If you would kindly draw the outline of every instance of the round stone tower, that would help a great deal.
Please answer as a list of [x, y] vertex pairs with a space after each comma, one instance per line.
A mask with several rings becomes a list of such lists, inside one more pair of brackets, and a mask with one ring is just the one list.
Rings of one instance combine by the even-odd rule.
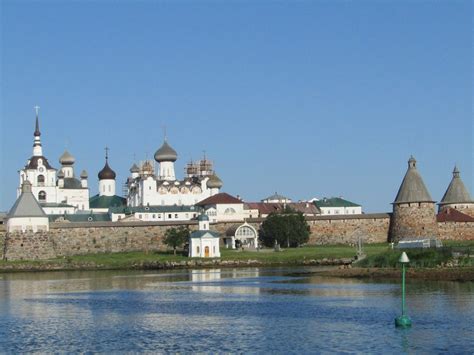
[[405, 238], [436, 238], [438, 235], [438, 229], [435, 211], [435, 202], [431, 197], [416, 167], [416, 160], [412, 155], [408, 162], [408, 168], [397, 195], [393, 204], [393, 211], [390, 229], [390, 240], [395, 242]]

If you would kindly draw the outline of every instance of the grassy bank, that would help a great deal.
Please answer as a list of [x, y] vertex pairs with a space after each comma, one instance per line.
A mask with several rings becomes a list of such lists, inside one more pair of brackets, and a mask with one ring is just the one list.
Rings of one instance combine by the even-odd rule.
[[[92, 254], [45, 260], [21, 261], [0, 261], [0, 272], [62, 270], [126, 269], [148, 269], [178, 267], [213, 266], [214, 261], [209, 259], [191, 259], [180, 254], [176, 255], [170, 252], [139, 252]], [[324, 245], [285, 249], [279, 252], [268, 249], [257, 251], [247, 251], [222, 249], [219, 265], [237, 266], [242, 265], [318, 265], [319, 260], [324, 265], [337, 264], [337, 260], [354, 258], [357, 249], [346, 245]], [[468, 242], [447, 242], [443, 249], [417, 250], [407, 250], [411, 269], [449, 267], [455, 266], [466, 267], [474, 267], [474, 258], [469, 256], [474, 254], [474, 241]], [[371, 273], [379, 275], [388, 274], [399, 266], [397, 262], [402, 251], [390, 249], [388, 244], [383, 243], [379, 244], [368, 244], [363, 247], [367, 258], [355, 264], [351, 271], [346, 273], [348, 277], [357, 277], [361, 275], [368, 275], [365, 270], [372, 270]], [[375, 269], [382, 270], [374, 273]]]
[[[181, 263], [193, 260], [180, 254], [175, 255], [171, 252], [152, 252], [148, 253], [140, 252], [94, 254], [82, 255], [46, 260], [24, 261], [0, 261], [0, 271], [38, 270], [81, 269], [127, 269], [162, 263]], [[351, 258], [355, 256], [356, 252], [355, 248], [347, 245], [326, 245], [324, 246], [313, 246], [285, 249], [279, 252], [275, 252], [271, 249], [265, 249], [258, 251], [248, 251], [221, 249], [221, 261], [245, 261], [250, 260], [263, 264], [301, 264], [306, 261], [312, 260], [335, 259]], [[366, 246], [365, 250], [368, 255], [374, 255], [387, 250], [387, 244], [372, 244]], [[210, 259], [196, 259], [204, 261]]]
[[[474, 266], [474, 241], [456, 242], [451, 242], [447, 241], [442, 248], [432, 249], [409, 249], [405, 250], [410, 260], [410, 267], [427, 268], [432, 268], [442, 266]], [[355, 264], [359, 267], [372, 268], [393, 268], [398, 266], [398, 259], [403, 251], [396, 249], [387, 249], [376, 254], [371, 255]]]

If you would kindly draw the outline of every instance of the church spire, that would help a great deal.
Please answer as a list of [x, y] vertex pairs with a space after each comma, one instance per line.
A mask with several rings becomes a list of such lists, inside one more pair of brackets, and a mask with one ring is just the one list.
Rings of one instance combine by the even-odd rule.
[[39, 106], [35, 106], [36, 116], [35, 126], [34, 137], [33, 152], [33, 156], [42, 156], [42, 147], [40, 138], [41, 134], [41, 133], [39, 129]]

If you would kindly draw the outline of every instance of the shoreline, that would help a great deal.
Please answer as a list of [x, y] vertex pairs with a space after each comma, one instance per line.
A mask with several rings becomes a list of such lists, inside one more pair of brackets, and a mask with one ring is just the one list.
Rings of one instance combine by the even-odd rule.
[[[150, 261], [136, 262], [124, 265], [110, 265], [92, 262], [83, 262], [63, 260], [23, 261], [0, 263], [0, 275], [5, 274], [27, 272], [81, 271], [128, 270], [170, 270], [232, 268], [259, 267], [267, 267], [332, 266], [332, 268], [304, 273], [300, 276], [315, 276], [380, 280], [385, 279], [396, 280], [400, 279], [400, 269], [394, 268], [366, 268], [353, 266], [354, 258], [343, 258], [335, 259], [323, 258], [325, 259], [273, 262], [267, 262], [249, 259], [245, 260], [222, 260], [218, 259], [208, 260], [162, 261]], [[407, 279], [434, 281], [447, 281], [470, 282], [474, 281], [474, 267], [467, 267], [408, 268], [407, 273]]]
[[250, 267], [295, 266], [350, 266], [354, 259], [350, 258], [322, 258], [324, 259], [293, 261], [282, 261], [278, 262], [272, 261], [267, 262], [253, 259], [231, 260], [212, 259], [208, 260], [164, 261], [144, 261], [121, 265], [110, 265], [92, 262], [79, 262], [75, 261], [69, 262], [66, 260], [63, 262], [57, 260], [27, 261], [20, 261], [0, 263], [0, 274], [6, 273], [29, 272], [68, 271], [83, 271], [106, 270], [163, 270], [204, 268]]
[[[470, 282], [474, 281], [474, 267], [470, 266], [466, 267], [448, 267], [426, 268], [408, 268], [406, 274], [408, 280], [412, 279], [417, 280], [423, 279], [429, 281], [449, 281]], [[318, 271], [311, 274], [317, 276], [364, 279], [382, 279], [399, 280], [401, 277], [401, 269], [397, 268], [373, 268], [354, 267], [350, 268], [338, 268]]]

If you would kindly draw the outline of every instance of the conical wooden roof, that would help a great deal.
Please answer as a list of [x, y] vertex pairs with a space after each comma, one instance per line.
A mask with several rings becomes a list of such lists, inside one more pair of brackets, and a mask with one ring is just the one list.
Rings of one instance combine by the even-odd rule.
[[459, 170], [455, 167], [453, 171], [453, 176], [451, 181], [440, 203], [440, 205], [460, 203], [474, 203], [460, 176]]
[[426, 187], [420, 174], [416, 168], [416, 162], [415, 157], [411, 156], [408, 162], [408, 169], [403, 180], [395, 199], [394, 204], [402, 203], [425, 202], [434, 202], [429, 193]]

